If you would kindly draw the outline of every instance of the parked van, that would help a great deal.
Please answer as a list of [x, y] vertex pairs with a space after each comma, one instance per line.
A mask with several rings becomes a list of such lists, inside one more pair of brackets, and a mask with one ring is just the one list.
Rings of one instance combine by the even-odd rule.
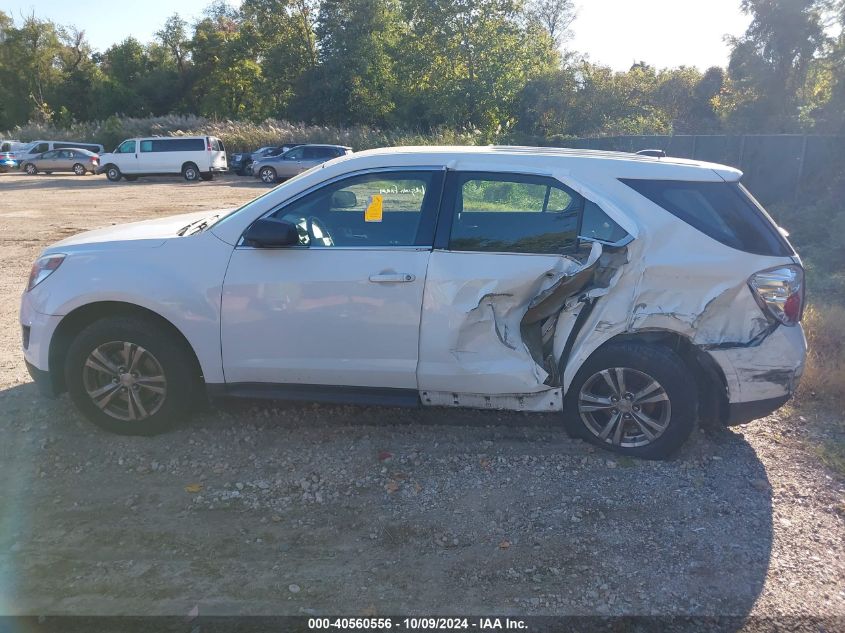
[[182, 136], [174, 137], [133, 138], [123, 141], [113, 152], [102, 155], [98, 173], [105, 173], [110, 181], [118, 181], [122, 177], [130, 181], [134, 180], [139, 176], [181, 174], [187, 181], [212, 180], [214, 172], [227, 172], [227, 159], [223, 142], [216, 137], [204, 136]]
[[100, 154], [104, 152], [104, 147], [99, 144], [80, 142], [82, 141], [57, 141], [37, 140], [26, 144], [16, 150], [8, 150], [15, 152], [18, 161], [20, 165], [26, 164], [27, 160], [36, 158], [45, 152], [53, 150], [70, 148], [87, 150], [96, 154]]
[[0, 143], [0, 153], [7, 153], [14, 152], [18, 149], [22, 147], [26, 144], [20, 142], [16, 140], [2, 140]]

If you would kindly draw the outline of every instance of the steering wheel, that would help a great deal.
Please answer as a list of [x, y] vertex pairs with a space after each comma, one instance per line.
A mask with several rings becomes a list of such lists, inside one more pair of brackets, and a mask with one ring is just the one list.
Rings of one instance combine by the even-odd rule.
[[334, 241], [324, 224], [317, 216], [309, 216], [307, 219], [307, 230], [312, 244], [320, 246], [334, 246]]

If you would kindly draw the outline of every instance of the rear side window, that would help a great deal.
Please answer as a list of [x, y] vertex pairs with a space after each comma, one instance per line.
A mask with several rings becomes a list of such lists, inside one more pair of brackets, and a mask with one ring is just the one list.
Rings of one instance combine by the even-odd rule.
[[195, 151], [203, 151], [206, 147], [203, 139], [197, 139], [172, 138], [168, 139], [153, 139], [151, 142], [151, 152], [157, 152]]
[[681, 220], [721, 243], [736, 249], [755, 254], [770, 256], [790, 256], [794, 252], [759, 205], [738, 183], [659, 180], [621, 179], [622, 182]]
[[525, 253], [559, 254], [573, 251], [576, 247], [580, 214], [584, 199], [578, 194], [553, 179], [528, 175], [485, 173], [464, 173], [458, 175], [454, 214], [449, 245], [450, 250]]
[[323, 147], [305, 147], [303, 159], [327, 159], [336, 157], [337, 153], [333, 148]]

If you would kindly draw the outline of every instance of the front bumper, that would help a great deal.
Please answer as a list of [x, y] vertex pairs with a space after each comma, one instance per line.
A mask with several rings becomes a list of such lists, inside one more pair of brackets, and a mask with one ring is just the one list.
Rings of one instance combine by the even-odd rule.
[[[24, 293], [22, 298], [19, 319], [23, 332], [21, 340], [25, 360], [30, 373], [36, 381], [44, 379], [44, 375], [49, 376], [49, 357], [50, 343], [62, 317], [44, 314], [39, 312], [33, 307], [31, 293]], [[34, 372], [38, 372], [41, 378], [37, 379]]]
[[25, 360], [26, 367], [36, 386], [41, 395], [48, 397], [55, 397], [58, 393], [55, 384], [49, 371], [38, 369], [27, 360]]

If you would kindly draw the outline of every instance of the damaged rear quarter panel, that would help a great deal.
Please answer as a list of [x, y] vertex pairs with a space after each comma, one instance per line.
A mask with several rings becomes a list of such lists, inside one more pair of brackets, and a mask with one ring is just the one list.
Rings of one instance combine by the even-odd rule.
[[[619, 335], [650, 331], [667, 331], [681, 335], [704, 350], [720, 346], [757, 346], [773, 331], [772, 325], [758, 306], [748, 285], [748, 278], [758, 271], [792, 262], [786, 258], [755, 255], [726, 246], [701, 233], [644, 198], [631, 197], [625, 185], [614, 178], [605, 181], [603, 191], [634, 215], [642, 228], [639, 237], [628, 245], [628, 264], [621, 268], [617, 282], [599, 299], [576, 339], [565, 365], [562, 385], [566, 391], [583, 363], [599, 347]], [[731, 401], [739, 398], [739, 384], [747, 377], [726, 375]], [[780, 367], [795, 367], [795, 356], [780, 360]], [[751, 366], [761, 362], [753, 350], [747, 353]], [[556, 340], [556, 351], [562, 349], [560, 341]]]

